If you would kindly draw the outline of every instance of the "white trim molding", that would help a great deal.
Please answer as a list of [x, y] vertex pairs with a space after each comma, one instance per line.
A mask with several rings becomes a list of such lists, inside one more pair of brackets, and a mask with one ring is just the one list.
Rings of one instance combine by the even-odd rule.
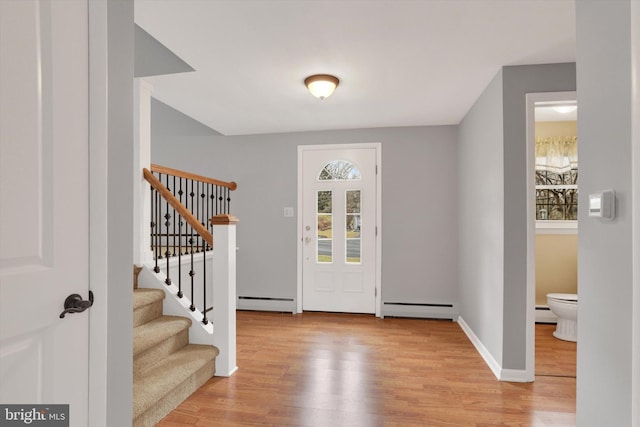
[[365, 149], [373, 148], [376, 152], [376, 225], [376, 256], [375, 287], [376, 291], [375, 312], [376, 317], [382, 317], [382, 284], [381, 280], [382, 252], [381, 248], [382, 246], [382, 143], [378, 142], [365, 143], [330, 144], [316, 145], [298, 145], [298, 194], [297, 210], [298, 214], [297, 227], [297, 289], [295, 307], [297, 313], [302, 313], [303, 309], [302, 305], [303, 275], [302, 269], [303, 245], [303, 223], [302, 214], [303, 210], [302, 201], [303, 190], [302, 186], [303, 182], [302, 160], [303, 152], [307, 150], [332, 150]]
[[536, 235], [561, 234], [578, 234], [578, 225], [577, 221], [541, 221], [537, 220], [536, 223]]
[[494, 375], [499, 381], [512, 382], [529, 382], [531, 381], [526, 370], [522, 370], [506, 369], [502, 368], [489, 351], [460, 315], [457, 320], [457, 321], [463, 331], [467, 336]]
[[498, 380], [500, 379], [501, 366], [495, 359], [477, 336], [460, 315], [457, 322], [460, 326], [463, 331], [467, 336], [478, 352]]
[[[536, 201], [535, 174], [535, 106], [536, 102], [550, 101], [576, 100], [578, 95], [575, 91], [531, 93], [526, 94], [526, 178], [527, 228], [527, 249], [526, 298], [526, 335], [525, 340], [526, 344], [525, 359], [524, 381], [534, 381], [535, 377], [535, 323], [536, 319], [535, 298], [535, 252], [536, 234], [556, 234], [565, 233], [570, 234], [574, 232], [567, 223], [563, 228], [550, 229], [552, 225], [548, 224], [544, 227], [536, 221], [535, 211]], [[520, 378], [519, 374], [509, 371], [504, 374], [509, 377]], [[537, 230], [538, 226], [546, 230]]]

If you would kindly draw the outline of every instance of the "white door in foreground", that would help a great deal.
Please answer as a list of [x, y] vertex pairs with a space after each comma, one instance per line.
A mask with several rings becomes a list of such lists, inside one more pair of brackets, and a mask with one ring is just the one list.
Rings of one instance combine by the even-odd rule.
[[[88, 312], [70, 313], [61, 318], [66, 297], [77, 293], [78, 307], [89, 305], [88, 272], [88, 205], [88, 4], [86, 0], [34, 0], [4, 1], [0, 2], [0, 231], [0, 403], [28, 405], [68, 405], [70, 426], [88, 426]], [[38, 416], [62, 416], [56, 410], [37, 407]], [[0, 418], [10, 416], [3, 410]]]

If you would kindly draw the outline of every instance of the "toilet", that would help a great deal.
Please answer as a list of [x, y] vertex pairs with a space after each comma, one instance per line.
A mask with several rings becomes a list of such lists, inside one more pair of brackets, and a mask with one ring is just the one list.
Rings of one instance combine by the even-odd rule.
[[553, 336], [559, 339], [573, 342], [577, 342], [577, 313], [578, 305], [577, 294], [551, 293], [547, 295], [547, 303], [550, 309], [558, 318], [556, 329], [553, 333]]

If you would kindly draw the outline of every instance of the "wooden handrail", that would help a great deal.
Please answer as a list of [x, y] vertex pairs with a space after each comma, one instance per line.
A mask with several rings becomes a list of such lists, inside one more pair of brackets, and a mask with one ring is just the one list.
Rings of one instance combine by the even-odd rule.
[[167, 167], [155, 164], [151, 164], [150, 167], [152, 172], [155, 172], [184, 178], [207, 183], [220, 186], [226, 187], [233, 191], [237, 188], [237, 184], [234, 182], [227, 182], [191, 173]]
[[143, 173], [144, 177], [149, 183], [191, 226], [212, 248], [213, 246], [213, 237], [206, 227], [202, 225], [190, 211], [182, 204], [148, 169], [144, 168]]
[[240, 221], [239, 220], [238, 218], [232, 215], [228, 214], [220, 214], [222, 215], [217, 215], [210, 218], [209, 221], [212, 225], [223, 225], [236, 224]]

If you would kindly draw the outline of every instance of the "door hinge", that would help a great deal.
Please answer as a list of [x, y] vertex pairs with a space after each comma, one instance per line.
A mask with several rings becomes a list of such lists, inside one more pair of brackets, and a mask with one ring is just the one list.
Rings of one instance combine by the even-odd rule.
[[375, 173], [377, 176], [378, 172], [378, 166], [376, 163], [375, 169]]
[[375, 235], [377, 238], [378, 234], [378, 226], [375, 226]]
[[375, 289], [375, 297], [377, 297], [377, 288], [373, 288]]

